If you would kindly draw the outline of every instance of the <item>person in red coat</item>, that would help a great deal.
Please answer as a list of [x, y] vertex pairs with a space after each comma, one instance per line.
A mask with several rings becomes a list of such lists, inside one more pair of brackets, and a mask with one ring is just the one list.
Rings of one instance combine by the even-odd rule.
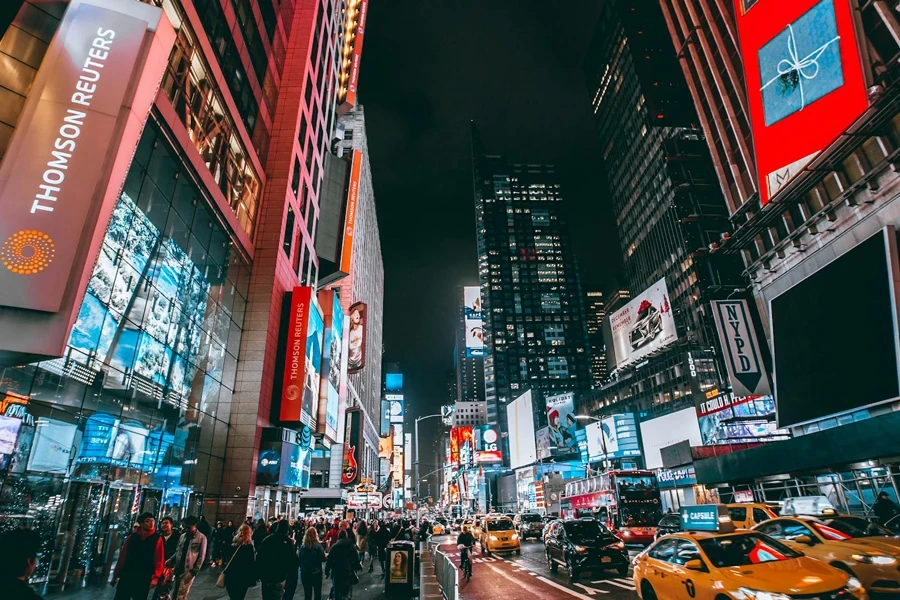
[[165, 559], [164, 542], [155, 527], [155, 519], [152, 513], [146, 512], [139, 515], [137, 522], [138, 529], [129, 535], [120, 552], [111, 584], [117, 588], [114, 600], [146, 600], [151, 587], [156, 585], [162, 573]]

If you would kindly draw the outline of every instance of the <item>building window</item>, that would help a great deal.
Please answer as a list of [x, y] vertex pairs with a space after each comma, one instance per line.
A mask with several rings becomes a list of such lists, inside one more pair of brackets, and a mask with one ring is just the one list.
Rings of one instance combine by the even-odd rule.
[[301, 181], [301, 168], [299, 158], [295, 156], [294, 160], [293, 173], [292, 175], [291, 190], [296, 199], [298, 197]]
[[289, 203], [283, 237], [283, 250], [286, 256], [290, 259], [294, 235], [295, 217], [293, 208]]

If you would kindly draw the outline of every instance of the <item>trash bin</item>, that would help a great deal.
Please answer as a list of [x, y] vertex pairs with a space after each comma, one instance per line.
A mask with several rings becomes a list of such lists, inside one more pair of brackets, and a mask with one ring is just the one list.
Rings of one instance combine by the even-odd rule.
[[415, 544], [410, 541], [393, 541], [387, 547], [387, 571], [385, 581], [385, 596], [389, 598], [408, 599], [413, 595], [413, 589], [415, 565]]

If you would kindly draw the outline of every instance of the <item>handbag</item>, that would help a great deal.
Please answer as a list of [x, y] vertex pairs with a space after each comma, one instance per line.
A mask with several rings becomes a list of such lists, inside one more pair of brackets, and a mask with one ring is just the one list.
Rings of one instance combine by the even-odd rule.
[[239, 545], [235, 552], [232, 556], [223, 570], [219, 575], [216, 582], [216, 586], [220, 588], [224, 588], [226, 583], [226, 573], [228, 568], [242, 547]]
[[359, 583], [360, 581], [359, 577], [355, 569], [351, 570], [350, 577], [350, 583], [351, 585], [355, 585]]

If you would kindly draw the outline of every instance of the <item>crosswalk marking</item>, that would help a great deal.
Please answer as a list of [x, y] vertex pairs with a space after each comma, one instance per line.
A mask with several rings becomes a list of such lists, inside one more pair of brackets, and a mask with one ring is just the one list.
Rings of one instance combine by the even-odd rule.
[[585, 591], [589, 596], [593, 596], [597, 594], [607, 594], [610, 592], [603, 590], [597, 589], [578, 583], [571, 584]]
[[614, 579], [605, 579], [603, 580], [597, 580], [591, 581], [591, 583], [598, 584], [604, 583], [616, 586], [625, 589], [632, 591], [636, 589], [634, 585], [627, 580], [621, 579], [616, 580]]

